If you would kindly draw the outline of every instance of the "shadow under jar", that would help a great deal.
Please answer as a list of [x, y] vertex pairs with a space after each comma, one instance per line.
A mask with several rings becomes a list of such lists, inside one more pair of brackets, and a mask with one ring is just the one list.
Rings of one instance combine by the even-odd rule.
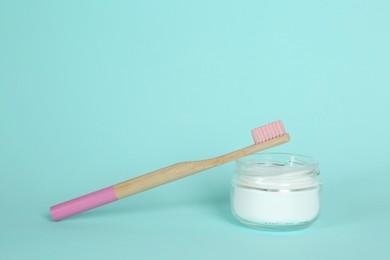
[[314, 159], [307, 156], [285, 153], [258, 153], [236, 160], [235, 175], [232, 180], [231, 197], [231, 209], [234, 216], [242, 223], [254, 228], [266, 230], [283, 231], [299, 229], [308, 226], [319, 216], [320, 208], [320, 196], [321, 184], [318, 176], [319, 174], [318, 162]]

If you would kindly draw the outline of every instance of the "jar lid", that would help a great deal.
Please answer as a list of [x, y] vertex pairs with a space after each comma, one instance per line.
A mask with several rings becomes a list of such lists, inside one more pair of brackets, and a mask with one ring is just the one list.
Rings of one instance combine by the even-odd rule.
[[247, 187], [270, 191], [278, 191], [305, 190], [309, 188], [317, 187], [320, 183], [318, 177], [319, 172], [318, 163], [316, 159], [307, 156], [288, 153], [256, 153], [237, 160], [236, 161], [236, 169], [237, 177], [234, 179], [236, 184]]

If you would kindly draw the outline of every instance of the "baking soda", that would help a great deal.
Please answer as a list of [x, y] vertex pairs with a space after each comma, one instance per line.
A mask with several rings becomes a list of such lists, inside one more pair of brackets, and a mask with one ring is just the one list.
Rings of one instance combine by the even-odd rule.
[[289, 154], [255, 154], [236, 161], [236, 174], [232, 181], [231, 204], [232, 211], [235, 217], [243, 223], [257, 228], [268, 229], [292, 229], [306, 226], [311, 223], [318, 217], [320, 210], [320, 193], [321, 185], [318, 176], [319, 172], [318, 168], [318, 164], [314, 159], [304, 156]]
[[320, 206], [319, 203], [319, 191], [315, 189], [306, 191], [286, 192], [277, 192], [257, 190], [238, 187], [234, 189], [232, 199], [232, 206], [235, 214], [240, 218], [250, 222], [259, 223], [270, 223], [286, 225], [293, 224], [301, 224], [309, 222], [315, 219], [319, 213]]

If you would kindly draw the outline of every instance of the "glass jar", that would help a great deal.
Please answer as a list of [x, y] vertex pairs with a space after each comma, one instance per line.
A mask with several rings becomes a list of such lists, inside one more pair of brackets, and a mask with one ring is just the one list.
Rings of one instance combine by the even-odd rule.
[[235, 175], [232, 180], [231, 199], [231, 207], [233, 215], [242, 223], [249, 226], [260, 229], [280, 231], [297, 229], [305, 227], [312, 223], [319, 216], [320, 208], [320, 196], [321, 184], [318, 176], [320, 172], [318, 166], [318, 162], [311, 157], [300, 155], [284, 153], [258, 153], [236, 160]]

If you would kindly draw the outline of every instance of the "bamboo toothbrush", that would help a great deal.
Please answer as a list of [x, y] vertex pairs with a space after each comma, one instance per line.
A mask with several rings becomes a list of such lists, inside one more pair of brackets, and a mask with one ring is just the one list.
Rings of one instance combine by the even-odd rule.
[[117, 184], [88, 194], [62, 203], [51, 207], [50, 212], [53, 220], [57, 221], [71, 216], [109, 203], [126, 197], [158, 186], [193, 174], [243, 157], [287, 142], [291, 139], [284, 129], [282, 121], [277, 121], [252, 130], [252, 134], [255, 144], [227, 154], [210, 159], [204, 160], [185, 162], [181, 162]]

